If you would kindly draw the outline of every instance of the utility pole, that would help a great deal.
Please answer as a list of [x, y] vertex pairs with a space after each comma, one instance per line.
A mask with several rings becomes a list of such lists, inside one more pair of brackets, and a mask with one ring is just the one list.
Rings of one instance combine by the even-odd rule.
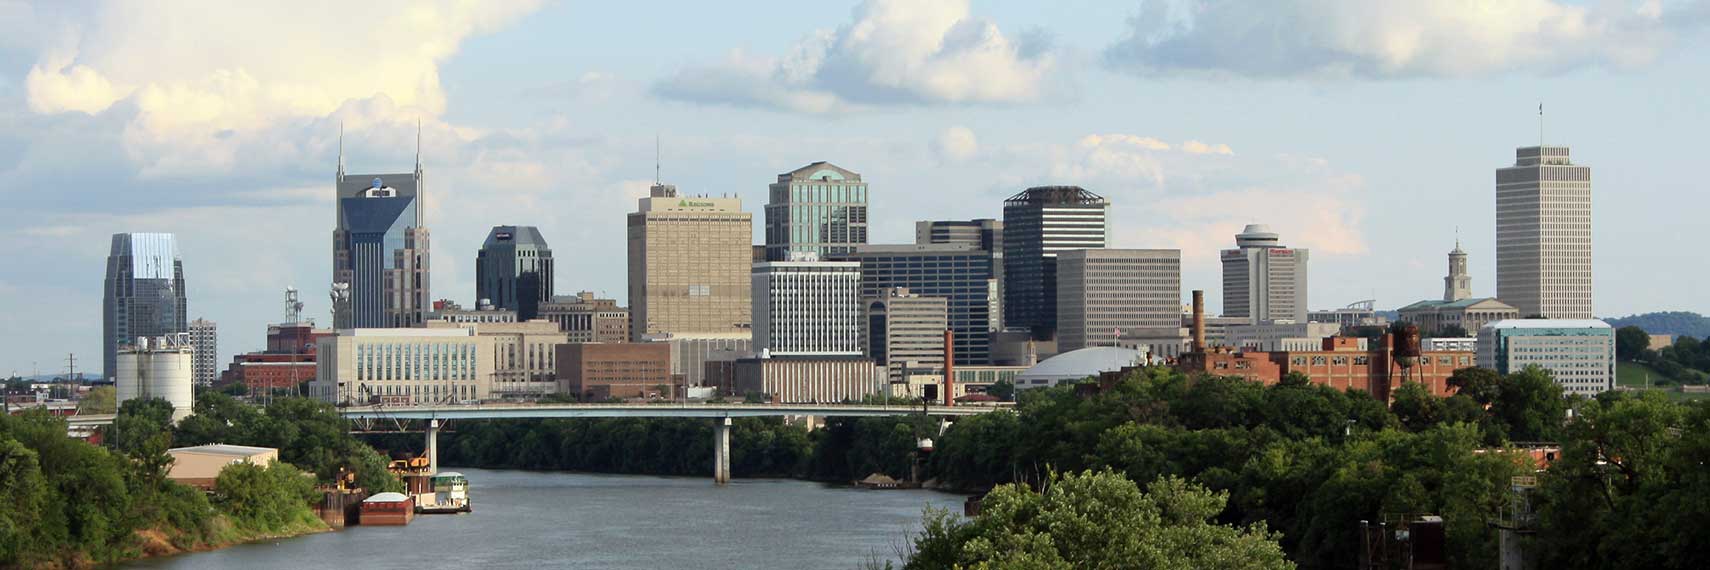
[[74, 381], [76, 380], [76, 359], [74, 353], [68, 353], [67, 358], [68, 369], [67, 380]]

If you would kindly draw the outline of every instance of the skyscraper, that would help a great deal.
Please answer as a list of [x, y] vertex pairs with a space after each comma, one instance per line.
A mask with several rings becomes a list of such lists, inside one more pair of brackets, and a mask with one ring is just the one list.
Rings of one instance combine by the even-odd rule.
[[112, 235], [103, 291], [103, 376], [111, 380], [118, 374], [117, 355], [120, 348], [129, 346], [139, 337], [162, 337], [187, 332], [187, 307], [184, 276], [181, 258], [172, 233], [121, 233]]
[[1443, 300], [1448, 303], [1471, 297], [1471, 279], [1467, 267], [1467, 254], [1462, 248], [1457, 238], [1454, 250], [1448, 253], [1449, 265], [1449, 271], [1445, 279], [1445, 291]]
[[752, 265], [753, 309], [753, 350], [768, 350], [772, 356], [861, 356], [863, 352], [860, 341], [862, 312], [860, 303], [861, 263], [820, 261], [811, 253], [798, 253], [796, 261], [758, 263]]
[[1592, 319], [1592, 196], [1590, 167], [1571, 164], [1566, 146], [1536, 146], [1517, 148], [1515, 165], [1495, 171], [1497, 298], [1519, 309], [1523, 316], [1539, 315], [1554, 319]]
[[1030, 188], [1005, 200], [1003, 228], [1003, 318], [1005, 328], [1030, 328], [1036, 337], [1044, 338], [1053, 335], [1056, 327], [1056, 256], [1060, 251], [1106, 247], [1106, 216], [1109, 204], [1104, 198], [1076, 186], [1046, 186]]
[[1001, 329], [1001, 308], [1000, 283], [994, 274], [993, 252], [968, 243], [947, 243], [941, 244], [891, 245], [861, 245], [852, 253], [832, 255], [831, 260], [860, 262], [862, 299], [880, 297], [888, 288], [905, 288], [915, 295], [944, 298], [948, 304], [948, 322], [955, 341], [954, 359], [958, 365], [990, 365], [991, 334]]
[[424, 189], [418, 137], [418, 154], [414, 172], [390, 174], [345, 174], [341, 149], [336, 180], [336, 227], [333, 237], [334, 325], [337, 329], [407, 327], [419, 325], [430, 305], [429, 232], [425, 225]]
[[876, 364], [885, 368], [891, 381], [905, 381], [906, 372], [942, 373], [944, 366], [944, 335], [948, 325], [945, 298], [921, 296], [901, 287], [884, 289], [877, 297], [864, 299], [865, 321], [863, 329], [863, 345], [868, 356], [874, 359]]
[[859, 174], [826, 162], [820, 161], [777, 176], [777, 181], [769, 186], [769, 200], [765, 208], [765, 239], [768, 261], [785, 261], [791, 259], [791, 253], [811, 253], [821, 256], [852, 251], [855, 245], [867, 243], [867, 186]]
[[1058, 350], [1064, 352], [1095, 346], [1117, 346], [1118, 337], [1128, 335], [1151, 337], [1179, 337], [1181, 313], [1181, 252], [1173, 249], [1087, 249], [1062, 252], [1057, 258]]
[[749, 334], [750, 328], [751, 294], [749, 272], [752, 261], [752, 215], [742, 211], [740, 198], [680, 197], [675, 186], [655, 184], [648, 197], [640, 199], [638, 211], [628, 215], [628, 291], [632, 339], [638, 341], [650, 335]]
[[476, 299], [488, 299], [495, 308], [516, 311], [520, 322], [538, 317], [540, 303], [552, 301], [554, 272], [552, 252], [540, 232], [534, 226], [494, 226], [476, 257]]
[[211, 386], [219, 374], [217, 348], [217, 323], [199, 318], [189, 323], [189, 341], [194, 351], [192, 365], [192, 375], [195, 385], [203, 387]]
[[1309, 250], [1293, 249], [1281, 245], [1279, 236], [1263, 224], [1247, 225], [1236, 238], [1238, 248], [1221, 251], [1223, 279], [1223, 316], [1247, 318], [1251, 325], [1286, 320], [1296, 323], [1307, 323], [1307, 303]]
[[[1003, 221], [991, 219], [976, 219], [972, 220], [942, 220], [920, 221], [916, 223], [916, 245], [941, 244], [968, 244], [990, 253], [991, 277], [996, 285], [995, 300], [990, 310], [991, 330], [1000, 330], [1004, 327], [1003, 310], [1004, 258]], [[963, 350], [959, 341], [957, 351]]]

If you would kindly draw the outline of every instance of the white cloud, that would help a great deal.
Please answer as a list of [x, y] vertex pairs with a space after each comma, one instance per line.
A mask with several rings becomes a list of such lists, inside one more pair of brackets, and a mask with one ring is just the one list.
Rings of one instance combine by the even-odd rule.
[[1267, 76], [1319, 75], [1377, 77], [1484, 75], [1512, 71], [1548, 72], [1590, 66], [1629, 67], [1648, 63], [1660, 55], [1679, 31], [1703, 26], [1710, 11], [1700, 0], [1581, 3], [1553, 0], [1278, 0], [1257, 3], [1175, 0], [1145, 3], [1131, 20], [1127, 36], [1105, 51], [1106, 62], [1116, 69], [1142, 74], [1180, 72]]
[[817, 31], [799, 42], [783, 57], [756, 56], [739, 50], [732, 51], [723, 62], [687, 68], [654, 86], [655, 92], [664, 97], [694, 102], [770, 108], [809, 113], [839, 112], [870, 105], [960, 103], [1013, 103], [1037, 100], [1045, 93], [1047, 76], [1055, 69], [1055, 57], [1040, 46], [1006, 37], [993, 23], [972, 15], [967, 0], [918, 1], [902, 0], [867, 0], [853, 10], [853, 21], [834, 31]]
[[941, 132], [933, 142], [933, 151], [943, 161], [962, 161], [973, 157], [979, 150], [979, 144], [975, 133], [970, 129], [964, 126], [952, 126]]

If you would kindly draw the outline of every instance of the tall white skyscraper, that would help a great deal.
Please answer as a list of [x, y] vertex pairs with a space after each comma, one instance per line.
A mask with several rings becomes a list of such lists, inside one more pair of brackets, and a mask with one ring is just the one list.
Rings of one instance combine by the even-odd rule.
[[205, 387], [212, 386], [218, 375], [217, 324], [213, 321], [199, 318], [189, 323], [190, 342], [193, 349], [192, 374], [195, 385]]
[[1568, 146], [1518, 147], [1516, 165], [1496, 170], [1496, 232], [1497, 298], [1519, 309], [1523, 316], [1539, 315], [1553, 319], [1592, 319], [1592, 204], [1590, 167], [1571, 164]]
[[1247, 318], [1251, 325], [1284, 320], [1300, 323], [1307, 323], [1307, 306], [1309, 250], [1288, 248], [1281, 245], [1279, 236], [1263, 224], [1247, 225], [1236, 238], [1238, 248], [1221, 251], [1223, 279], [1223, 316]]
[[861, 356], [861, 264], [857, 262], [820, 262], [813, 253], [796, 253], [796, 261], [779, 261], [752, 264], [752, 285], [753, 347], [755, 351], [766, 350], [775, 356]]

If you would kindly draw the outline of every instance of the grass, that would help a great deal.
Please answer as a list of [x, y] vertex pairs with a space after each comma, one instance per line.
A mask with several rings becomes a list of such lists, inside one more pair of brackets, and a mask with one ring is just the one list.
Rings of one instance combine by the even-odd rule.
[[[1618, 362], [1616, 372], [1618, 386], [1629, 387], [1636, 390], [1652, 390], [1661, 391], [1672, 400], [1679, 401], [1710, 399], [1710, 393], [1684, 393], [1679, 390], [1679, 383], [1664, 375], [1647, 365], [1635, 362]], [[1655, 385], [1659, 381], [1664, 382], [1661, 386]]]

